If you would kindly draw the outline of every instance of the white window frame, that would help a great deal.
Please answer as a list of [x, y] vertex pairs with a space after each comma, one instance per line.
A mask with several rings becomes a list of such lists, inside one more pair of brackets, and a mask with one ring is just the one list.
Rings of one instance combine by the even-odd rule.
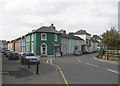
[[57, 41], [57, 34], [54, 34], [54, 41]]
[[31, 47], [31, 52], [34, 53], [34, 44], [32, 42]]
[[46, 46], [46, 50], [45, 55], [47, 55], [47, 44], [43, 43], [40, 47], [41, 51], [41, 55], [43, 53], [42, 50], [42, 45], [45, 45]]
[[[41, 40], [45, 40], [43, 41], [47, 40], [47, 33], [41, 33]], [[42, 35], [45, 35], [45, 39], [42, 38]]]

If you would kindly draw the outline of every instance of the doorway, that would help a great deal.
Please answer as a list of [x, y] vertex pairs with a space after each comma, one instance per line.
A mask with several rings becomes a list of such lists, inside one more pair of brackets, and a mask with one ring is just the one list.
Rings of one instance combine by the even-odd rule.
[[47, 45], [43, 43], [41, 46], [41, 55], [43, 56], [47, 56]]

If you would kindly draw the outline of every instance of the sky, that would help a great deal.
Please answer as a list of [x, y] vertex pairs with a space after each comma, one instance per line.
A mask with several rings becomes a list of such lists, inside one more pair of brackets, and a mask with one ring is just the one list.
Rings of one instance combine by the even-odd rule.
[[58, 0], [60, 1], [56, 0], [0, 0], [0, 40], [6, 40], [10, 41], [17, 38], [22, 36], [33, 30], [41, 27], [42, 26], [50, 26], [52, 22], [58, 31], [62, 29], [67, 31], [67, 33], [71, 32], [75, 32], [82, 29], [83, 30], [85, 30], [92, 35], [100, 35], [107, 30], [114, 26], [117, 30], [118, 28], [118, 1], [120, 0]]

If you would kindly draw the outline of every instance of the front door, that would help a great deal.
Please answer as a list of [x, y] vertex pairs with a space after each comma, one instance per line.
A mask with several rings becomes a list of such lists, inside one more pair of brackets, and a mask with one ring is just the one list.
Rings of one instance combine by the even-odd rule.
[[43, 44], [41, 47], [41, 54], [42, 56], [46, 56], [47, 54], [47, 48], [46, 44]]

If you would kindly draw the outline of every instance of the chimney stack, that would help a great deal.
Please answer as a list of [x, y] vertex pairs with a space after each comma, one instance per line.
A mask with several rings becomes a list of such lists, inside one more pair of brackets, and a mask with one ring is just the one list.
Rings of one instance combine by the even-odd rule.
[[66, 30], [62, 30], [62, 28], [59, 32], [63, 34], [66, 34]]
[[74, 33], [73, 32], [69, 32], [69, 36], [70, 35], [74, 36]]
[[51, 24], [52, 25], [48, 27], [55, 29], [54, 24]]

